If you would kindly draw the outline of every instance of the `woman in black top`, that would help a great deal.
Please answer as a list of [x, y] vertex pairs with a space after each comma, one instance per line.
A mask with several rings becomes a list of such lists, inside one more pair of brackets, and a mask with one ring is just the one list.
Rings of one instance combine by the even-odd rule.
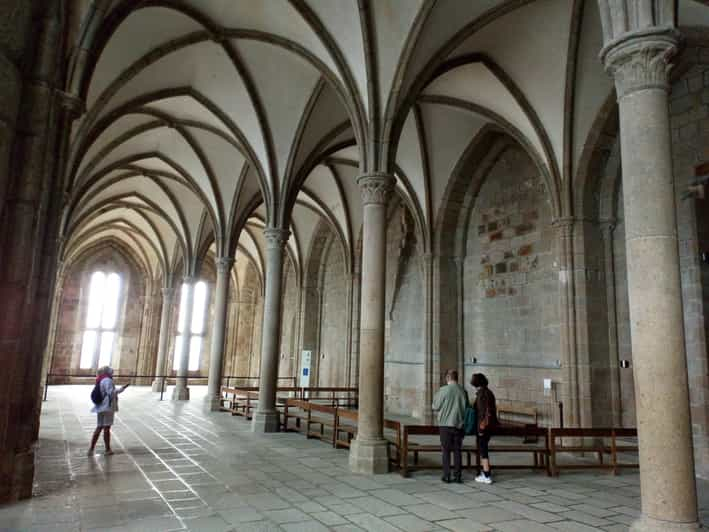
[[492, 430], [497, 423], [497, 418], [495, 397], [488, 387], [488, 381], [484, 374], [480, 373], [474, 373], [471, 379], [471, 385], [476, 388], [475, 406], [478, 426], [477, 434], [478, 448], [480, 453], [482, 469], [482, 474], [478, 475], [475, 480], [481, 483], [488, 484], [492, 483], [488, 446]]

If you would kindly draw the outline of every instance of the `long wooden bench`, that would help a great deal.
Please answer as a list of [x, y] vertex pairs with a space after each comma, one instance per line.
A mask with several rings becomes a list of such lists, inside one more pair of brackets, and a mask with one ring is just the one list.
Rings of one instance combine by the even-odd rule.
[[[317, 438], [323, 441], [328, 441], [335, 447], [336, 433], [335, 429], [336, 425], [336, 407], [309, 402], [307, 409], [306, 430], [306, 438]], [[319, 427], [319, 430], [311, 431], [311, 426]], [[325, 431], [326, 428], [330, 430], [330, 434], [328, 436]]]
[[[502, 402], [497, 404], [497, 416], [500, 424], [504, 426], [527, 427], [539, 427], [539, 414], [536, 408], [532, 407], [527, 407], [517, 404], [511, 404]], [[527, 436], [523, 441], [526, 443], [536, 443], [539, 438], [532, 436]]]
[[[637, 430], [633, 428], [549, 428], [550, 473], [557, 477], [560, 469], [610, 469], [614, 475], [622, 468], [639, 468], [638, 462], [622, 463], [618, 461], [618, 453], [638, 453], [638, 444], [630, 444], [618, 439], [637, 438]], [[558, 453], [584, 454], [591, 453], [596, 455], [597, 463], [580, 462], [560, 464], [558, 460]], [[563, 445], [563, 438], [573, 438], [573, 445]], [[610, 461], [604, 461], [604, 454], [610, 455]]]
[[253, 388], [231, 387], [222, 386], [221, 390], [223, 395], [220, 399], [220, 410], [230, 412], [234, 415], [239, 415], [251, 419], [253, 409], [257, 406], [258, 400], [258, 388]]
[[350, 448], [351, 440], [356, 436], [357, 430], [358, 412], [355, 410], [351, 410], [343, 408], [338, 408], [336, 412], [335, 425], [335, 439], [334, 444], [335, 448], [343, 447], [346, 448]]
[[[495, 464], [496, 469], [526, 469], [545, 470], [549, 475], [549, 450], [547, 430], [539, 427], [520, 427], [500, 426], [495, 428], [489, 447], [489, 453], [528, 453], [532, 455], [533, 463], [529, 464]], [[441, 453], [441, 447], [440, 442], [421, 443], [411, 440], [411, 436], [438, 436], [440, 432], [438, 426], [428, 425], [406, 425], [403, 429], [403, 439], [400, 458], [400, 469], [402, 476], [408, 476], [410, 470], [437, 468], [441, 466], [421, 465], [419, 459], [419, 453]], [[480, 467], [479, 451], [477, 447], [477, 438], [473, 436], [467, 436], [463, 441], [462, 452], [466, 457], [463, 467], [467, 468]], [[543, 438], [543, 445], [510, 444], [494, 440], [498, 437]], [[409, 462], [409, 454], [413, 454], [413, 464]], [[472, 463], [471, 456], [475, 456], [475, 467]]]
[[310, 403], [301, 399], [292, 399], [290, 398], [285, 401], [282, 416], [282, 424], [281, 422], [282, 431], [286, 432], [290, 430], [289, 422], [291, 419], [295, 420], [295, 426], [293, 430], [297, 431], [301, 431], [301, 422], [307, 422], [309, 415], [310, 407]]
[[306, 400], [313, 402], [317, 402], [335, 407], [349, 407], [356, 408], [358, 405], [358, 388], [348, 387], [305, 387], [300, 389], [300, 398]]

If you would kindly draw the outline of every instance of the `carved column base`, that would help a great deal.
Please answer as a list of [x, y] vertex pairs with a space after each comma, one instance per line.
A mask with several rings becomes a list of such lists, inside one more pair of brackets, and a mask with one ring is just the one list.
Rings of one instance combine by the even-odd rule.
[[280, 415], [278, 411], [260, 412], [258, 411], [253, 414], [251, 430], [252, 432], [261, 433], [271, 433], [280, 431]]
[[181, 401], [190, 399], [190, 395], [189, 388], [184, 386], [175, 386], [171, 399], [174, 401]]
[[386, 440], [364, 440], [354, 439], [351, 443], [349, 459], [350, 470], [355, 473], [368, 474], [384, 474], [389, 472], [389, 467], [388, 444]]
[[688, 523], [674, 523], [666, 521], [658, 520], [649, 517], [643, 516], [631, 525], [630, 530], [633, 532], [667, 532], [674, 531], [697, 530], [703, 528], [698, 522]]

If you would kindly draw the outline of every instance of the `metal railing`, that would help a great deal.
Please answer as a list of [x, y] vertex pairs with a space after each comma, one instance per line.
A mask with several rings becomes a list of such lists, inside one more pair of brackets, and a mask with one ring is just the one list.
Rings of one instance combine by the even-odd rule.
[[[160, 391], [160, 399], [162, 402], [165, 389], [169, 380], [185, 379], [185, 387], [191, 381], [204, 381], [208, 380], [208, 376], [179, 376], [172, 374], [160, 375], [152, 374], [148, 375], [132, 374], [121, 374], [118, 371], [113, 373], [113, 379], [155, 379], [160, 378], [164, 380]], [[75, 373], [47, 373], [46, 375], [44, 388], [43, 401], [47, 401], [48, 389], [50, 378], [85, 379], [90, 379], [95, 380], [96, 374], [86, 373], [77, 374]], [[223, 376], [220, 385], [220, 390], [222, 385], [230, 386], [231, 380], [259, 381], [259, 376], [252, 377], [228, 375], [229, 376]], [[298, 378], [295, 377], [278, 377], [278, 381], [290, 381], [294, 387]], [[77, 384], [73, 382], [52, 383], [54, 385], [64, 385]]]

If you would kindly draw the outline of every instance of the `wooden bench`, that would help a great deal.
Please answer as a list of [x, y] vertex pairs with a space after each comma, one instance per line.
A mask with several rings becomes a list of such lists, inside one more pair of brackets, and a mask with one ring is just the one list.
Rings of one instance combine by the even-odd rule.
[[[633, 428], [549, 428], [550, 457], [550, 473], [557, 477], [560, 469], [610, 469], [614, 475], [622, 468], [639, 468], [638, 463], [619, 463], [618, 458], [618, 453], [629, 452], [638, 453], [638, 444], [628, 444], [622, 441], [619, 443], [618, 438], [637, 438], [637, 430]], [[597, 463], [580, 463], [558, 464], [558, 453], [594, 453], [598, 459]], [[572, 445], [563, 445], [563, 438], [573, 438], [574, 442]], [[610, 462], [604, 461], [604, 454], [610, 455]]]
[[[489, 454], [505, 453], [524, 454], [528, 453], [532, 455], [532, 464], [500, 464], [493, 461], [493, 467], [497, 469], [524, 469], [543, 470], [550, 476], [549, 461], [550, 450], [548, 429], [530, 425], [520, 426], [498, 425], [492, 430], [492, 438], [489, 445]], [[500, 437], [522, 438], [523, 443], [512, 444], [499, 440]], [[479, 453], [476, 453], [476, 465], [480, 465]], [[541, 438], [542, 444], [538, 443]]]
[[[335, 429], [336, 423], [336, 407], [309, 402], [307, 407], [306, 434], [306, 438], [317, 438], [323, 441], [328, 441], [335, 447], [336, 433]], [[327, 428], [331, 430], [331, 435], [326, 435], [325, 430]], [[315, 431], [310, 430], [312, 425], [320, 428]]]
[[[545, 470], [549, 475], [549, 446], [547, 429], [536, 427], [509, 427], [501, 426], [495, 428], [492, 434], [493, 438], [490, 443], [489, 450], [490, 454], [497, 453], [528, 453], [532, 455], [533, 464], [494, 464], [495, 469], [524, 469]], [[407, 476], [410, 470], [430, 468], [441, 466], [420, 465], [418, 461], [419, 453], [441, 453], [441, 446], [439, 442], [421, 443], [411, 441], [411, 436], [438, 436], [440, 432], [438, 426], [426, 425], [405, 425], [403, 431], [403, 440], [400, 458], [400, 469], [402, 476]], [[475, 468], [480, 467], [479, 451], [477, 447], [477, 438], [473, 436], [467, 436], [463, 441], [462, 453], [467, 457], [463, 467], [468, 468], [473, 468], [471, 457], [475, 455]], [[542, 438], [544, 445], [508, 444], [495, 441], [494, 437], [503, 437]], [[409, 456], [413, 452], [413, 464], [409, 464]]]
[[[425, 469], [429, 469], [434, 466], [422, 465], [419, 464], [419, 453], [441, 453], [441, 448], [440, 441], [433, 443], [423, 443], [412, 441], [410, 436], [440, 436], [439, 426], [429, 425], [405, 425], [403, 429], [403, 439], [399, 458], [400, 472], [402, 476], [407, 477], [410, 470]], [[463, 454], [467, 456], [467, 468], [471, 468], [471, 453], [477, 453], [476, 439], [469, 436], [464, 441], [462, 449]], [[409, 464], [409, 454], [413, 452], [413, 464]], [[476, 442], [470, 445], [470, 441]]]
[[[400, 469], [401, 468], [402, 446], [401, 424], [399, 421], [384, 419], [385, 438], [386, 438], [388, 446], [388, 455], [390, 464], [391, 464]], [[388, 434], [387, 431], [393, 432], [393, 435]]]
[[292, 399], [290, 398], [285, 401], [282, 416], [282, 429], [285, 433], [290, 430], [289, 423], [290, 418], [295, 420], [295, 426], [294, 430], [300, 432], [301, 425], [301, 421], [307, 422], [310, 409], [310, 402], [299, 399]]
[[[335, 435], [334, 444], [335, 448], [343, 447], [346, 448], [350, 448], [351, 440], [356, 436], [357, 430], [358, 412], [355, 410], [350, 410], [343, 408], [338, 408], [336, 412], [335, 423]], [[343, 422], [345, 420], [348, 422]]]
[[344, 387], [305, 387], [300, 389], [301, 393], [300, 398], [306, 400], [313, 402], [317, 402], [335, 407], [352, 407], [356, 408], [358, 404], [358, 388]]
[[[506, 426], [523, 427], [539, 427], [539, 415], [537, 409], [533, 407], [527, 407], [515, 404], [501, 403], [497, 405], [497, 415], [500, 425]], [[533, 436], [529, 436], [524, 439], [524, 443], [536, 443], [539, 439]]]
[[230, 412], [234, 415], [239, 415], [251, 419], [253, 409], [257, 406], [258, 400], [258, 388], [253, 388], [231, 387], [222, 386], [221, 390], [224, 395], [220, 400], [220, 410]]

